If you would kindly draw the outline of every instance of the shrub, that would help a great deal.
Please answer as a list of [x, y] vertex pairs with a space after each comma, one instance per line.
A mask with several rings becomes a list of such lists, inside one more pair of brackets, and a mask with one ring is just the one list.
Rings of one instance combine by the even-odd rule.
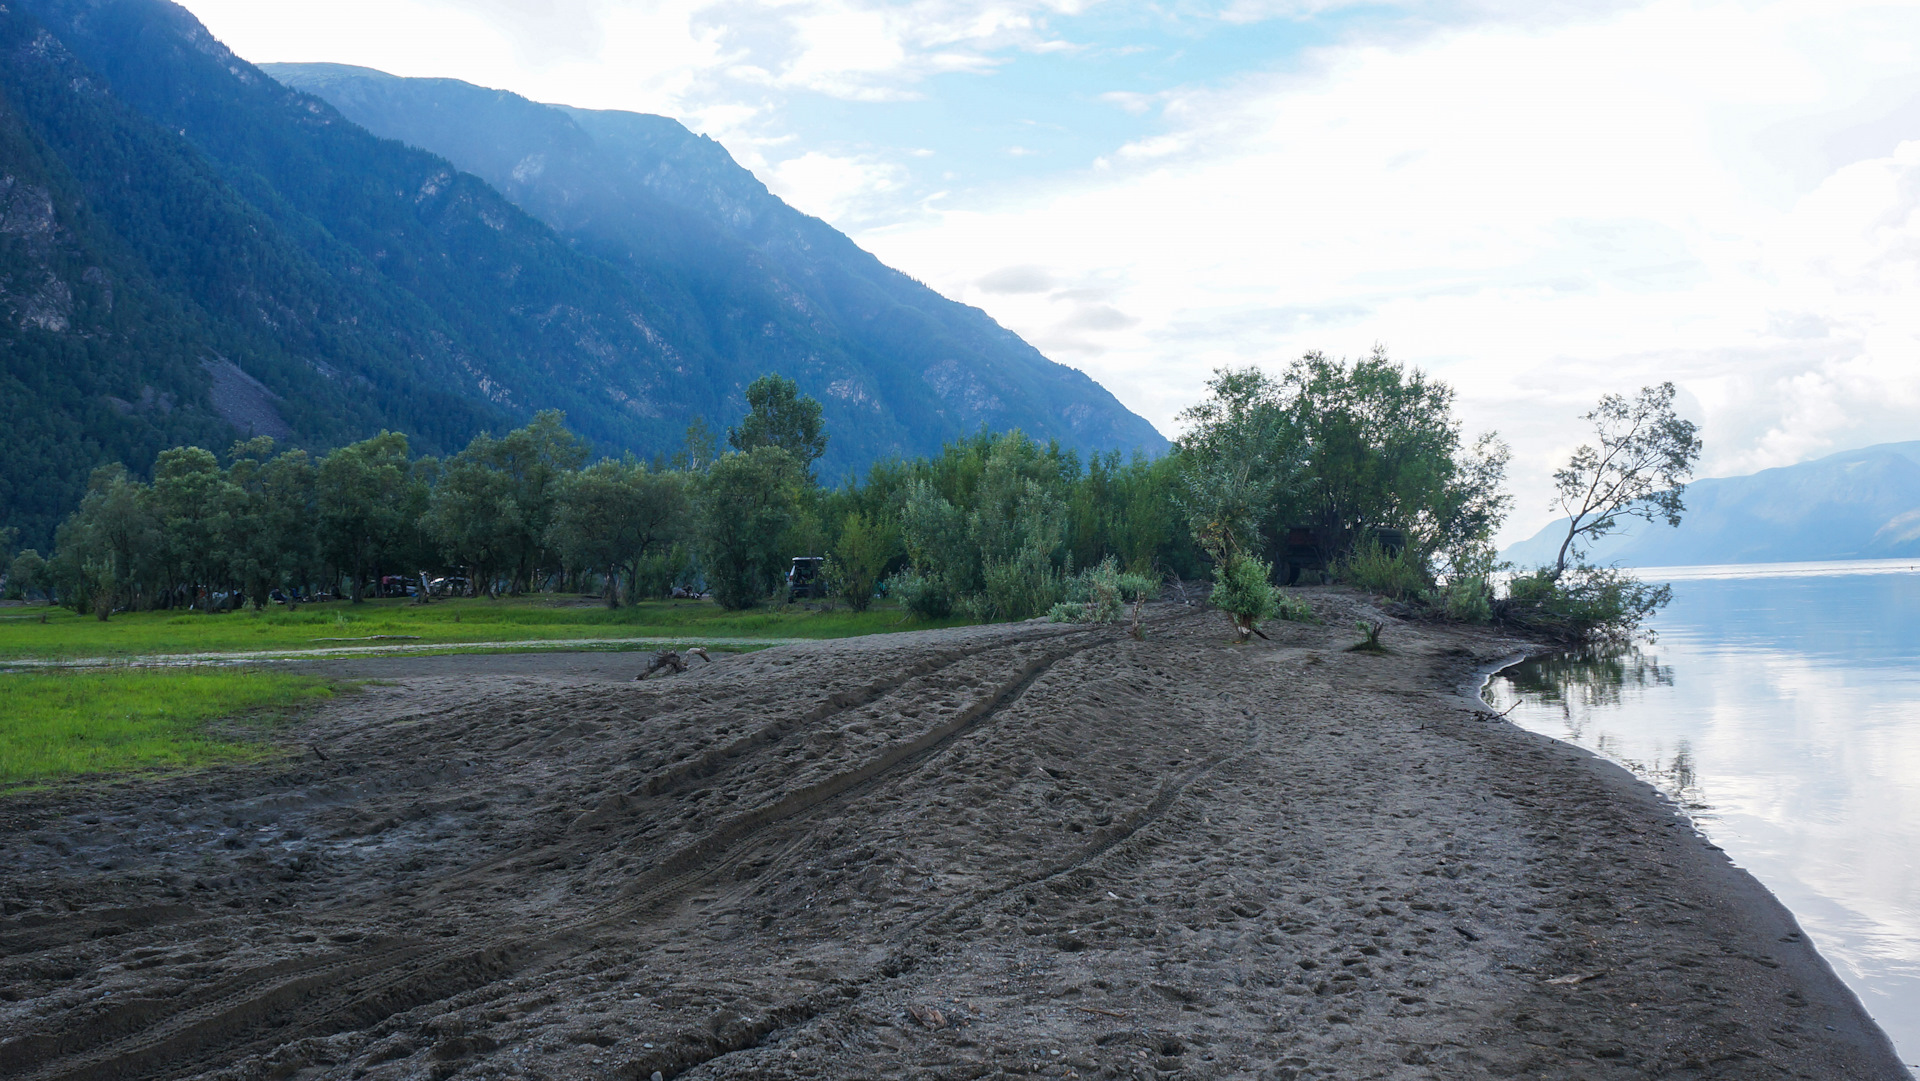
[[1336, 570], [1338, 580], [1364, 590], [1395, 600], [1408, 600], [1425, 596], [1434, 587], [1431, 578], [1423, 562], [1410, 545], [1396, 553], [1383, 548], [1373, 537], [1367, 537], [1358, 542]]
[[1581, 564], [1556, 577], [1547, 567], [1513, 578], [1509, 584], [1507, 597], [1493, 606], [1495, 618], [1520, 629], [1570, 641], [1587, 642], [1626, 642], [1640, 635], [1644, 622], [1671, 600], [1671, 589], [1668, 585], [1650, 586], [1617, 568], [1600, 568]]
[[1258, 624], [1280, 612], [1280, 593], [1270, 582], [1271, 565], [1244, 554], [1237, 554], [1228, 558], [1225, 564], [1216, 567], [1216, 582], [1210, 598], [1213, 605], [1229, 615], [1241, 640], [1258, 633]]
[[870, 605], [880, 574], [900, 549], [898, 530], [888, 521], [871, 519], [857, 511], [845, 516], [839, 540], [825, 567], [825, 573], [832, 590], [855, 611], [866, 611]]
[[977, 614], [988, 619], [1015, 620], [1026, 619], [1049, 611], [1065, 593], [1065, 582], [1061, 573], [1054, 565], [1048, 553], [1034, 543], [1021, 548], [1010, 560], [988, 562], [984, 568], [985, 590], [977, 606]]
[[1055, 604], [1048, 615], [1052, 622], [1103, 623], [1119, 622], [1127, 613], [1127, 605], [1149, 597], [1156, 589], [1157, 583], [1144, 575], [1119, 571], [1117, 560], [1109, 556], [1096, 566], [1074, 576], [1065, 583], [1065, 600]]
[[940, 619], [952, 615], [955, 600], [941, 577], [923, 574], [910, 568], [897, 573], [888, 580], [889, 595], [898, 598], [903, 607], [914, 614], [926, 619]]

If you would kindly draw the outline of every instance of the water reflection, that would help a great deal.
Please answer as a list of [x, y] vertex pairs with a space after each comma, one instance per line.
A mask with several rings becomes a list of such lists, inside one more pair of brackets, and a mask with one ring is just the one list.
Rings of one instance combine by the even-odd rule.
[[1738, 577], [1739, 568], [1719, 568], [1674, 582], [1675, 602], [1661, 618], [1659, 646], [1548, 656], [1508, 669], [1488, 685], [1487, 700], [1523, 727], [1586, 747], [1622, 763], [1686, 808], [1699, 827], [1779, 895], [1911, 1061], [1920, 1058], [1920, 573]]

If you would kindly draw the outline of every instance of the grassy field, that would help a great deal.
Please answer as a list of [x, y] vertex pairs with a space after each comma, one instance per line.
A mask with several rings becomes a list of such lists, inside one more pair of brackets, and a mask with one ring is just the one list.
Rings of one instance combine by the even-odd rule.
[[589, 599], [538, 597], [446, 600], [418, 606], [401, 599], [310, 604], [290, 613], [283, 608], [210, 615], [175, 611], [121, 613], [104, 622], [63, 609], [34, 606], [0, 606], [0, 661], [342, 647], [354, 643], [324, 640], [376, 635], [418, 635], [419, 645], [589, 638], [830, 638], [961, 624], [961, 619], [933, 622], [914, 619], [892, 604], [880, 602], [867, 612], [809, 611], [797, 604], [730, 613], [709, 601], [647, 602], [610, 611]]
[[73, 672], [0, 674], [0, 791], [77, 775], [188, 768], [270, 755], [277, 749], [267, 738], [277, 717], [335, 693], [326, 680], [239, 668], [179, 670], [94, 670]]

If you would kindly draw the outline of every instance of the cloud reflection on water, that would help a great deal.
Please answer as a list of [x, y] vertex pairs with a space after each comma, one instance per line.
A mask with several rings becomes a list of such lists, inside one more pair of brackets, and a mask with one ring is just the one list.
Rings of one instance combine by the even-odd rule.
[[1786, 904], [1910, 1060], [1920, 1056], [1920, 573], [1735, 577], [1740, 568], [1701, 568], [1674, 582], [1675, 600], [1659, 621], [1659, 645], [1541, 658], [1505, 672], [1488, 686], [1488, 700], [1523, 727], [1586, 747], [1622, 763], [1688, 810], [1698, 826]]

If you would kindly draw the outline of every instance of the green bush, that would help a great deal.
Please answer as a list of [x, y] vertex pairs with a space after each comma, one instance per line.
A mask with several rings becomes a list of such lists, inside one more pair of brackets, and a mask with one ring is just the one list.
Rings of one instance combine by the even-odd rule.
[[928, 619], [943, 619], [953, 614], [954, 598], [941, 577], [923, 574], [910, 568], [897, 573], [887, 580], [889, 595], [898, 599], [902, 607], [916, 615]]
[[1507, 597], [1493, 606], [1495, 617], [1504, 623], [1532, 632], [1570, 641], [1587, 642], [1628, 642], [1639, 635], [1646, 620], [1671, 600], [1671, 589], [1668, 585], [1651, 586], [1616, 568], [1600, 568], [1581, 564], [1557, 577], [1546, 567], [1510, 580]]
[[1336, 577], [1339, 581], [1381, 596], [1396, 600], [1409, 600], [1426, 596], [1433, 588], [1432, 577], [1411, 545], [1395, 553], [1384, 548], [1374, 539], [1368, 536], [1358, 543], [1336, 569]]
[[844, 518], [839, 540], [825, 566], [827, 580], [834, 592], [854, 611], [865, 611], [871, 604], [876, 583], [886, 566], [900, 552], [901, 544], [897, 528], [890, 522], [871, 518], [859, 512], [851, 512]]
[[1243, 554], [1231, 556], [1224, 565], [1216, 567], [1216, 581], [1210, 599], [1213, 605], [1229, 615], [1233, 621], [1239, 638], [1244, 639], [1258, 632], [1258, 625], [1280, 611], [1280, 592], [1270, 583], [1271, 565]]
[[1049, 612], [1049, 619], [1054, 622], [1099, 623], [1118, 622], [1126, 616], [1128, 604], [1150, 596], [1157, 590], [1157, 583], [1147, 576], [1119, 570], [1117, 560], [1110, 555], [1099, 564], [1072, 577], [1065, 584], [1065, 600], [1055, 604]]
[[973, 605], [981, 619], [1022, 620], [1048, 612], [1065, 594], [1065, 580], [1045, 550], [1031, 544], [1021, 548], [1010, 560], [988, 562], [984, 567], [985, 589]]
[[1434, 601], [1448, 619], [1483, 625], [1492, 619], [1492, 600], [1491, 591], [1486, 579], [1478, 577], [1460, 577], [1451, 579], [1434, 594]]

